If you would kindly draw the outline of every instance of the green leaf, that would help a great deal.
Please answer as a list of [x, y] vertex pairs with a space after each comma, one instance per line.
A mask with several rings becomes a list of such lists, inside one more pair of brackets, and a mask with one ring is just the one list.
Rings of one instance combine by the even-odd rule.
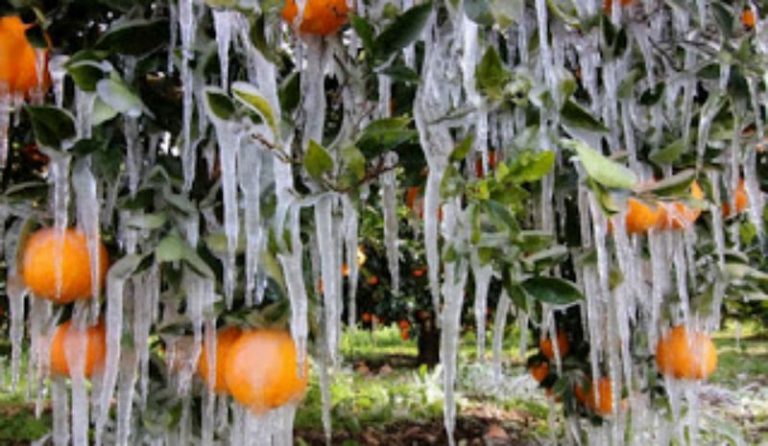
[[356, 14], [351, 14], [349, 18], [351, 26], [360, 39], [363, 44], [364, 49], [373, 57], [374, 47], [374, 38], [375, 30], [371, 23], [364, 18]]
[[184, 259], [187, 247], [184, 241], [176, 234], [172, 234], [163, 238], [155, 248], [155, 254], [158, 262], [176, 262]]
[[144, 255], [132, 254], [128, 254], [120, 259], [111, 266], [108, 272], [108, 280], [116, 280], [123, 281], [130, 277], [140, 266], [145, 257]]
[[235, 82], [232, 86], [232, 92], [234, 97], [243, 105], [250, 110], [258, 114], [270, 128], [275, 135], [278, 131], [274, 113], [267, 99], [261, 93], [258, 89], [250, 84], [243, 82]]
[[140, 56], [148, 54], [158, 49], [169, 41], [169, 26], [168, 21], [163, 19], [157, 20], [149, 20], [140, 19], [119, 23], [101, 36], [95, 45], [96, 49], [105, 50], [114, 53], [133, 56]]
[[167, 216], [162, 213], [149, 213], [147, 214], [133, 214], [126, 222], [127, 226], [137, 229], [146, 230], [153, 230], [161, 228], [167, 222]]
[[49, 47], [49, 43], [42, 29], [38, 24], [34, 24], [25, 30], [25, 36], [28, 42], [35, 48], [42, 49], [46, 49]]
[[689, 191], [692, 184], [696, 177], [696, 171], [693, 169], [687, 169], [664, 179], [664, 180], [650, 184], [637, 190], [638, 193], [650, 193], [660, 197], [678, 197], [691, 195]]
[[374, 46], [376, 53], [376, 60], [383, 62], [390, 58], [393, 54], [405, 48], [418, 39], [422, 32], [422, 30], [432, 12], [433, 6], [431, 2], [427, 2], [422, 4], [412, 7], [399, 16], [386, 28], [382, 32], [374, 41]]
[[472, 147], [474, 140], [473, 136], [471, 135], [463, 140], [455, 147], [450, 156], [451, 161], [458, 162], [464, 160], [470, 151]]
[[678, 160], [685, 151], [687, 145], [685, 139], [681, 138], [670, 143], [664, 147], [650, 154], [649, 159], [653, 162], [658, 165], [671, 164]]
[[631, 189], [635, 187], [637, 180], [635, 173], [626, 167], [604, 156], [583, 142], [579, 140], [572, 139], [563, 141], [563, 146], [575, 150], [588, 175], [598, 183], [608, 188], [621, 189]]
[[640, 95], [639, 103], [644, 106], [651, 106], [656, 104], [661, 98], [665, 90], [665, 82], [660, 82], [655, 86], [648, 89]]
[[406, 83], [418, 83], [420, 80], [419, 74], [409, 67], [405, 65], [401, 64], [393, 64], [380, 71], [380, 73], [388, 76], [394, 80]]
[[606, 133], [607, 129], [600, 121], [582, 107], [572, 100], [568, 100], [564, 104], [561, 110], [561, 117], [563, 122], [566, 126], [598, 133]]
[[137, 118], [141, 115], [144, 108], [143, 104], [140, 98], [132, 92], [122, 79], [113, 75], [112, 77], [98, 81], [96, 88], [100, 99], [114, 110], [133, 118]]
[[106, 104], [104, 101], [97, 97], [94, 102], [94, 105], [91, 114], [91, 123], [93, 127], [98, 126], [112, 119], [118, 115], [118, 111]]
[[508, 166], [510, 170], [508, 174], [514, 182], [519, 184], [536, 182], [549, 173], [553, 167], [555, 162], [556, 156], [553, 151], [542, 151], [538, 152], [528, 151], [524, 151]]
[[464, 12], [469, 19], [481, 25], [489, 26], [494, 24], [494, 16], [490, 6], [488, 0], [464, 0]]
[[562, 279], [550, 277], [535, 277], [525, 280], [521, 285], [529, 295], [541, 302], [556, 305], [566, 305], [577, 301], [583, 299], [581, 291], [572, 283]]
[[332, 158], [325, 148], [313, 140], [310, 140], [309, 145], [304, 157], [303, 164], [308, 174], [314, 179], [319, 181], [325, 173], [332, 171], [334, 164]]
[[371, 159], [387, 151], [393, 150], [397, 147], [417, 137], [417, 133], [413, 130], [408, 128], [410, 119], [403, 117], [393, 118], [380, 119], [372, 122], [365, 128], [355, 144], [367, 159]]
[[353, 176], [356, 181], [360, 181], [365, 177], [366, 169], [366, 160], [361, 151], [354, 145], [343, 147], [340, 152], [341, 158], [343, 161], [345, 167]]
[[205, 88], [204, 94], [206, 111], [211, 118], [215, 120], [228, 120], [234, 116], [236, 109], [233, 101], [221, 88], [209, 86]]
[[105, 77], [105, 68], [110, 65], [92, 60], [83, 60], [81, 61], [68, 63], [66, 67], [69, 74], [79, 89], [88, 92], [95, 92], [97, 83]]
[[477, 90], [491, 99], [498, 100], [503, 98], [504, 88], [511, 78], [511, 75], [504, 65], [498, 52], [494, 46], [489, 46], [476, 68], [475, 73]]
[[74, 138], [76, 135], [75, 122], [74, 118], [69, 111], [52, 106], [44, 106], [25, 106], [24, 109], [29, 116], [34, 134], [39, 146], [60, 149], [65, 141]]

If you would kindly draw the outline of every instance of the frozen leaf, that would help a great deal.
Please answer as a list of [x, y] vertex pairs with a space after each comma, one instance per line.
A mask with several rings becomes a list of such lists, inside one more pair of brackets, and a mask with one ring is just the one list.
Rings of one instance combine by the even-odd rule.
[[75, 122], [74, 117], [66, 110], [51, 106], [26, 106], [25, 109], [30, 118], [35, 137], [40, 146], [52, 148], [61, 148], [63, 142], [76, 136]]
[[308, 148], [305, 154], [303, 164], [308, 174], [315, 180], [321, 180], [323, 175], [333, 169], [334, 165], [333, 160], [325, 148], [313, 140], [310, 140]]
[[568, 100], [564, 104], [561, 110], [561, 118], [566, 126], [598, 133], [603, 133], [607, 132], [606, 127], [596, 118], [582, 107], [572, 100]]
[[685, 140], [681, 138], [672, 142], [659, 150], [652, 152], [649, 156], [650, 160], [658, 165], [667, 164], [671, 164], [678, 160], [685, 151], [687, 145]]
[[588, 175], [598, 183], [608, 188], [625, 189], [631, 189], [636, 185], [637, 181], [636, 174], [626, 167], [604, 156], [583, 142], [578, 140], [567, 140], [562, 142], [565, 147], [575, 150]]
[[542, 302], [557, 305], [565, 305], [583, 299], [583, 296], [578, 288], [572, 283], [562, 279], [550, 277], [534, 277], [526, 280], [521, 284], [527, 293], [534, 298]]
[[476, 88], [482, 93], [492, 99], [499, 100], [503, 97], [504, 88], [511, 79], [511, 75], [504, 65], [498, 52], [494, 46], [489, 46], [475, 70]]
[[431, 2], [428, 2], [415, 6], [409, 9], [395, 19], [375, 40], [376, 60], [384, 61], [397, 52], [414, 42], [421, 35], [422, 30], [431, 14], [433, 7]]
[[132, 56], [141, 56], [149, 53], [168, 43], [169, 37], [169, 25], [167, 20], [162, 19], [150, 20], [139, 19], [119, 23], [100, 37], [96, 44], [96, 49], [106, 50], [112, 53], [117, 53]]
[[155, 249], [155, 253], [156, 257], [159, 262], [175, 262], [181, 260], [185, 257], [185, 252], [187, 248], [183, 240], [176, 235], [169, 235], [160, 241], [160, 242]]
[[107, 79], [103, 79], [97, 83], [96, 88], [100, 99], [106, 104], [119, 113], [123, 113], [130, 117], [137, 118], [142, 114], [144, 107], [140, 98], [130, 90], [123, 80], [114, 75]]
[[381, 119], [371, 122], [363, 131], [356, 143], [356, 145], [367, 159], [371, 159], [385, 152], [392, 150], [401, 145], [415, 138], [417, 135], [415, 131], [408, 128], [410, 121], [408, 118], [401, 117], [399, 118], [391, 118]]
[[211, 118], [217, 120], [228, 120], [234, 116], [236, 110], [234, 103], [224, 90], [217, 87], [206, 87], [204, 95], [206, 111]]
[[268, 101], [256, 87], [244, 82], [235, 82], [232, 86], [232, 93], [236, 100], [237, 100], [248, 109], [258, 114], [271, 129], [273, 133], [277, 134], [277, 126], [274, 113]]

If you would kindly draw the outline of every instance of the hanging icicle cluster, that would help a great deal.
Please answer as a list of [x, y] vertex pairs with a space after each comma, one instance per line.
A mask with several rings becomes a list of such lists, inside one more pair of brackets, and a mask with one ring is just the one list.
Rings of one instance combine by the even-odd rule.
[[[52, 399], [54, 444], [292, 444], [293, 417], [310, 372], [320, 376], [325, 436], [331, 439], [330, 384], [339, 363], [344, 312], [349, 327], [357, 326], [360, 234], [364, 203], [379, 204], [392, 299], [402, 298], [399, 192], [404, 176], [425, 178], [422, 232], [432, 306], [439, 329], [447, 440], [454, 445], [458, 352], [465, 295], [473, 292], [479, 361], [485, 360], [487, 314], [494, 307], [491, 365], [495, 384], [505, 379], [502, 346], [510, 311], [522, 329], [521, 351], [527, 351], [526, 331], [532, 328], [540, 351], [531, 361], [543, 386], [568, 394], [564, 437], [576, 445], [585, 431], [590, 445], [697, 443], [699, 384], [715, 370], [716, 353], [708, 335], [719, 328], [722, 303], [733, 294], [730, 279], [757, 293], [756, 270], [727, 254], [748, 245], [761, 254], [766, 248], [760, 159], [766, 139], [764, 121], [766, 36], [762, 19], [740, 23], [742, 6], [755, 13], [752, 2], [665, 2], [657, 0], [504, 1], [287, 0], [276, 7], [273, 2], [173, 0], [137, 5], [126, 17], [87, 17], [77, 44], [12, 16], [0, 18], [0, 64], [17, 60], [18, 76], [0, 69], [0, 165], [10, 185], [24, 185], [30, 174], [49, 196], [20, 204], [10, 187], [0, 204], [12, 348], [11, 383], [18, 385], [24, 346], [29, 348], [28, 381], [39, 413], [47, 396]], [[290, 358], [285, 370], [249, 374], [248, 356], [265, 354], [267, 341]], [[32, 129], [41, 166], [21, 174], [15, 157], [26, 121]], [[287, 393], [265, 401], [254, 397], [252, 388], [281, 378]], [[670, 407], [654, 407], [650, 391], [661, 373]], [[574, 367], [566, 359], [579, 345], [588, 347], [586, 367]], [[156, 412], [170, 404], [179, 412], [176, 420]], [[689, 358], [685, 368], [671, 357]], [[635, 360], [655, 356], [655, 364]]]

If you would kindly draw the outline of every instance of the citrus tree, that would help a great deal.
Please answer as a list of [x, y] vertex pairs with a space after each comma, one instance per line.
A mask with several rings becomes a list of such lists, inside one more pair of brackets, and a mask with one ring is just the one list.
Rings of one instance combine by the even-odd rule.
[[[385, 301], [398, 318], [430, 322], [442, 367], [445, 426], [451, 443], [455, 421], [454, 390], [462, 322], [475, 316], [480, 361], [484, 361], [487, 308], [494, 307], [491, 370], [503, 380], [501, 345], [510, 312], [540, 348], [529, 360], [532, 374], [563, 408], [568, 441], [597, 444], [697, 442], [697, 388], [716, 368], [716, 352], [709, 336], [732, 301], [765, 299], [764, 164], [765, 37], [758, 1], [674, 0], [380, 0], [15, 1], [0, 3], [0, 154], [6, 290], [11, 317], [13, 383], [18, 383], [23, 347], [29, 347], [29, 379], [39, 407], [50, 390], [54, 411], [53, 439], [59, 444], [215, 444], [292, 444], [292, 419], [312, 373], [320, 377], [326, 435], [332, 436], [328, 385], [339, 365], [340, 335]], [[381, 261], [373, 275], [359, 260], [360, 243]]]

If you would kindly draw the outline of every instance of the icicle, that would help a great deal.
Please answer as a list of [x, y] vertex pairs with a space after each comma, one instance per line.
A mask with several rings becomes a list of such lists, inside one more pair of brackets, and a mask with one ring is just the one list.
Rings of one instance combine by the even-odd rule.
[[192, 133], [191, 129], [194, 103], [194, 76], [190, 63], [194, 57], [193, 47], [197, 24], [194, 12], [194, 0], [178, 0], [178, 17], [181, 34], [182, 53], [181, 72], [183, 103], [182, 126], [182, 138], [183, 144], [182, 155], [184, 178], [184, 190], [191, 189], [195, 174], [196, 162], [196, 150], [192, 140]]
[[64, 81], [66, 74], [66, 70], [65, 66], [68, 61], [69, 57], [65, 55], [58, 55], [50, 58], [48, 62], [48, 68], [52, 83], [53, 83], [53, 89], [56, 106], [62, 109], [64, 98]]
[[356, 327], [356, 318], [357, 314], [356, 303], [356, 297], [358, 282], [360, 261], [358, 257], [358, 232], [359, 218], [357, 210], [347, 194], [342, 195], [342, 204], [344, 241], [346, 248], [346, 261], [349, 273], [347, 277], [348, 289], [348, 326], [352, 328]]
[[235, 262], [237, 253], [239, 233], [239, 204], [237, 190], [237, 156], [240, 149], [241, 137], [238, 124], [230, 121], [215, 121], [216, 132], [221, 168], [221, 176], [224, 206], [224, 229], [227, 240], [227, 250], [224, 268], [224, 289], [226, 307], [231, 309], [233, 301], [236, 276]]
[[[116, 444], [122, 446], [127, 446], [131, 444], [131, 424], [133, 403], [139, 358], [135, 345], [129, 345], [122, 349], [120, 360], [120, 374], [118, 383], [117, 400]], [[126, 299], [126, 312], [131, 313], [136, 310], [132, 309], [136, 296], [134, 292], [130, 299]]]
[[301, 86], [303, 103], [304, 127], [302, 147], [306, 148], [311, 140], [322, 144], [326, 110], [326, 102], [324, 86], [324, 77], [328, 50], [325, 43], [321, 37], [308, 37], [306, 42], [307, 48], [306, 56], [307, 56], [306, 64], [301, 74]]
[[70, 439], [69, 410], [69, 400], [65, 378], [61, 377], [57, 377], [52, 380], [51, 386], [52, 390], [53, 418], [53, 442], [55, 446], [68, 446]]
[[126, 281], [125, 272], [113, 266], [107, 274], [107, 307], [105, 324], [106, 328], [106, 357], [101, 391], [98, 402], [98, 413], [95, 426], [95, 442], [97, 446], [101, 444], [105, 427], [108, 420], [111, 407], [110, 403], [117, 383], [120, 361], [121, 349], [121, 342], [123, 330], [123, 302], [124, 286]]
[[[87, 157], [76, 162], [73, 169], [72, 183], [75, 195], [78, 225], [85, 234], [87, 238], [91, 274], [92, 294], [97, 302], [101, 292], [100, 266], [101, 262], [101, 243], [99, 217], [100, 204], [97, 193], [97, 181], [91, 170], [91, 158]], [[94, 321], [98, 313], [93, 314]]]
[[8, 274], [6, 281], [6, 293], [8, 297], [10, 314], [10, 325], [9, 336], [11, 344], [11, 389], [16, 391], [19, 379], [24, 333], [25, 298], [28, 293], [20, 277], [15, 274]]
[[399, 261], [398, 234], [399, 222], [397, 216], [396, 187], [396, 174], [394, 167], [397, 163], [397, 153], [391, 152], [385, 156], [385, 164], [390, 170], [381, 175], [382, 200], [382, 204], [384, 219], [384, 242], [386, 249], [389, 270], [391, 279], [392, 293], [394, 296], [398, 296], [400, 291], [400, 274]]
[[8, 90], [7, 86], [4, 82], [0, 82], [0, 169], [4, 169], [6, 165], [7, 161], [9, 145], [9, 131], [11, 112], [13, 109], [12, 96]]
[[[323, 429], [327, 445], [331, 445], [332, 435], [332, 429], [331, 406], [332, 407], [330, 373], [329, 369], [330, 353], [326, 347], [332, 344], [326, 339], [325, 346], [321, 346], [320, 362], [320, 382], [322, 421]], [[323, 336], [326, 336], [330, 333], [326, 332]]]
[[335, 240], [336, 236], [333, 225], [333, 204], [336, 198], [332, 195], [325, 195], [319, 199], [314, 208], [317, 241], [321, 262], [321, 272], [323, 287], [323, 304], [325, 311], [325, 335], [328, 346], [329, 361], [335, 366], [337, 360], [338, 328], [340, 321], [337, 316], [339, 312], [337, 306], [340, 299], [340, 281], [341, 263], [338, 257], [336, 248], [337, 244]]
[[500, 384], [503, 376], [502, 363], [502, 352], [504, 335], [506, 323], [511, 303], [506, 291], [502, 291], [496, 310], [493, 331], [493, 364], [494, 380], [497, 385]]
[[292, 247], [289, 254], [278, 254], [281, 263], [291, 304], [291, 331], [297, 351], [298, 373], [302, 373], [304, 363], [306, 356], [308, 325], [307, 315], [308, 301], [302, 266], [302, 247], [298, 225], [298, 208], [291, 212], [289, 220]]
[[[252, 305], [256, 288], [257, 270], [263, 243], [263, 232], [261, 222], [260, 200], [261, 190], [261, 154], [258, 145], [243, 145], [238, 153], [238, 166], [239, 182], [245, 214], [245, 235], [246, 241], [245, 262], [246, 266], [245, 270], [246, 280], [245, 301], [247, 306]], [[260, 298], [255, 303], [260, 304]]]
[[471, 266], [474, 279], [475, 291], [474, 309], [476, 325], [477, 349], [477, 356], [479, 361], [483, 362], [485, 357], [486, 335], [487, 299], [491, 279], [493, 272], [491, 264], [482, 265], [478, 256], [477, 250], [473, 250], [471, 257]]
[[126, 154], [125, 165], [127, 170], [129, 190], [132, 197], [136, 194], [141, 176], [141, 165], [143, 161], [143, 154], [141, 148], [141, 141], [139, 133], [140, 132], [138, 119], [130, 117], [126, 117], [124, 125], [124, 133], [126, 141]]
[[[455, 403], [455, 386], [459, 337], [460, 333], [461, 313], [464, 296], [464, 288], [467, 280], [468, 266], [466, 262], [459, 260], [458, 265], [446, 262], [445, 269], [445, 278], [442, 291], [445, 302], [442, 313], [441, 348], [440, 355], [443, 368], [443, 388], [445, 396], [444, 405], [444, 422], [450, 446], [456, 444], [453, 435], [455, 427], [456, 408]], [[460, 237], [457, 218], [460, 204], [456, 198], [445, 204], [445, 219], [444, 236], [446, 240], [457, 241]]]
[[228, 88], [229, 70], [229, 52], [232, 35], [232, 27], [236, 17], [236, 13], [226, 9], [214, 9], [213, 12], [214, 25], [218, 47], [218, 55], [220, 63], [221, 84], [222, 88], [225, 92]]

